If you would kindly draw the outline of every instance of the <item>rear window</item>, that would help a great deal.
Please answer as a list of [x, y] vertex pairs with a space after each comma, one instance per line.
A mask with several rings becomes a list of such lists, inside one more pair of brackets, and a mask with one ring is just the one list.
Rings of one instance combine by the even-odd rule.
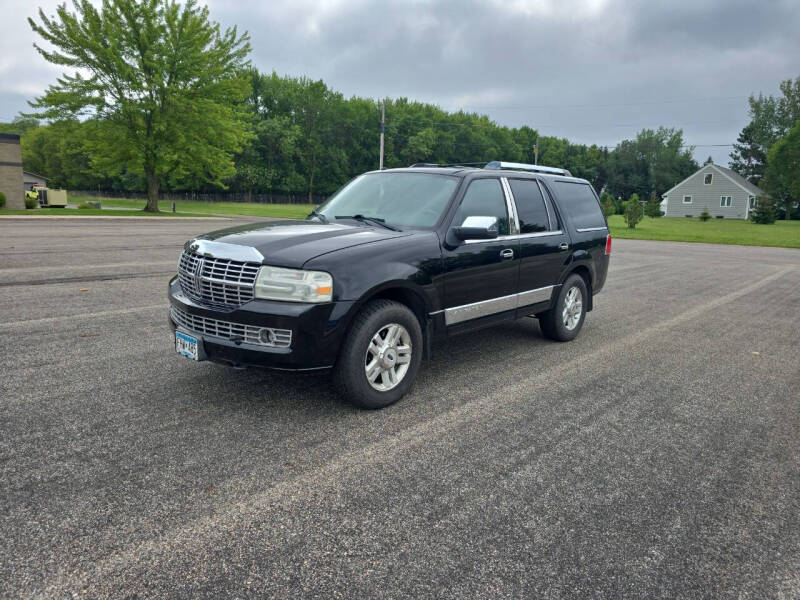
[[557, 195], [559, 208], [569, 216], [575, 229], [582, 229], [606, 227], [606, 223], [598, 201], [593, 191], [588, 184], [557, 181], [553, 183]]

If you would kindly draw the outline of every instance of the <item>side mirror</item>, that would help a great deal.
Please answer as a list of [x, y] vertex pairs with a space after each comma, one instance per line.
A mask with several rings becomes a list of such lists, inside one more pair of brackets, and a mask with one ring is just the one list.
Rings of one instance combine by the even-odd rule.
[[480, 240], [487, 239], [493, 239], [498, 237], [498, 221], [496, 217], [484, 216], [469, 216], [464, 221], [461, 226], [454, 227], [453, 232], [456, 238], [462, 241], [467, 240], [476, 239]]

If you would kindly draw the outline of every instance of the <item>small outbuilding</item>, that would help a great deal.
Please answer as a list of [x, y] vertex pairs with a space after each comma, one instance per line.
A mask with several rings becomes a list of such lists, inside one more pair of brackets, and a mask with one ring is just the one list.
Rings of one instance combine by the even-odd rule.
[[747, 219], [750, 211], [755, 207], [758, 198], [767, 195], [761, 189], [730, 169], [710, 163], [705, 165], [696, 172], [663, 194], [661, 207], [666, 217], [698, 217], [706, 209], [712, 217], [739, 219]]
[[47, 187], [47, 178], [38, 174], [25, 171], [23, 171], [24, 189], [27, 191], [32, 190], [34, 186], [41, 187]]

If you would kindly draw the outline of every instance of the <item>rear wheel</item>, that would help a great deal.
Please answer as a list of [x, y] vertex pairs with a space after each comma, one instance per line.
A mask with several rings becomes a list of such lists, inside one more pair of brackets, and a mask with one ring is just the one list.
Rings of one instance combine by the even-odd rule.
[[376, 300], [367, 304], [356, 316], [343, 346], [334, 371], [334, 380], [343, 396], [359, 407], [372, 409], [385, 407], [395, 402], [407, 393], [413, 383], [420, 365], [422, 356], [422, 331], [418, 320], [412, 311], [404, 305], [390, 300]]
[[574, 274], [569, 276], [561, 287], [553, 308], [539, 315], [540, 328], [545, 336], [556, 341], [569, 341], [575, 338], [581, 330], [585, 318], [588, 299], [588, 290], [584, 279], [580, 275]]

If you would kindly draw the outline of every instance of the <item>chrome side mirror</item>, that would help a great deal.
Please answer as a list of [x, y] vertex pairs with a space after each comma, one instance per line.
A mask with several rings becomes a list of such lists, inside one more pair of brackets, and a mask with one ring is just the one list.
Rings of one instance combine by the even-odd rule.
[[454, 227], [453, 231], [456, 238], [463, 241], [473, 239], [493, 239], [498, 237], [498, 218], [491, 216], [467, 216], [461, 226]]

